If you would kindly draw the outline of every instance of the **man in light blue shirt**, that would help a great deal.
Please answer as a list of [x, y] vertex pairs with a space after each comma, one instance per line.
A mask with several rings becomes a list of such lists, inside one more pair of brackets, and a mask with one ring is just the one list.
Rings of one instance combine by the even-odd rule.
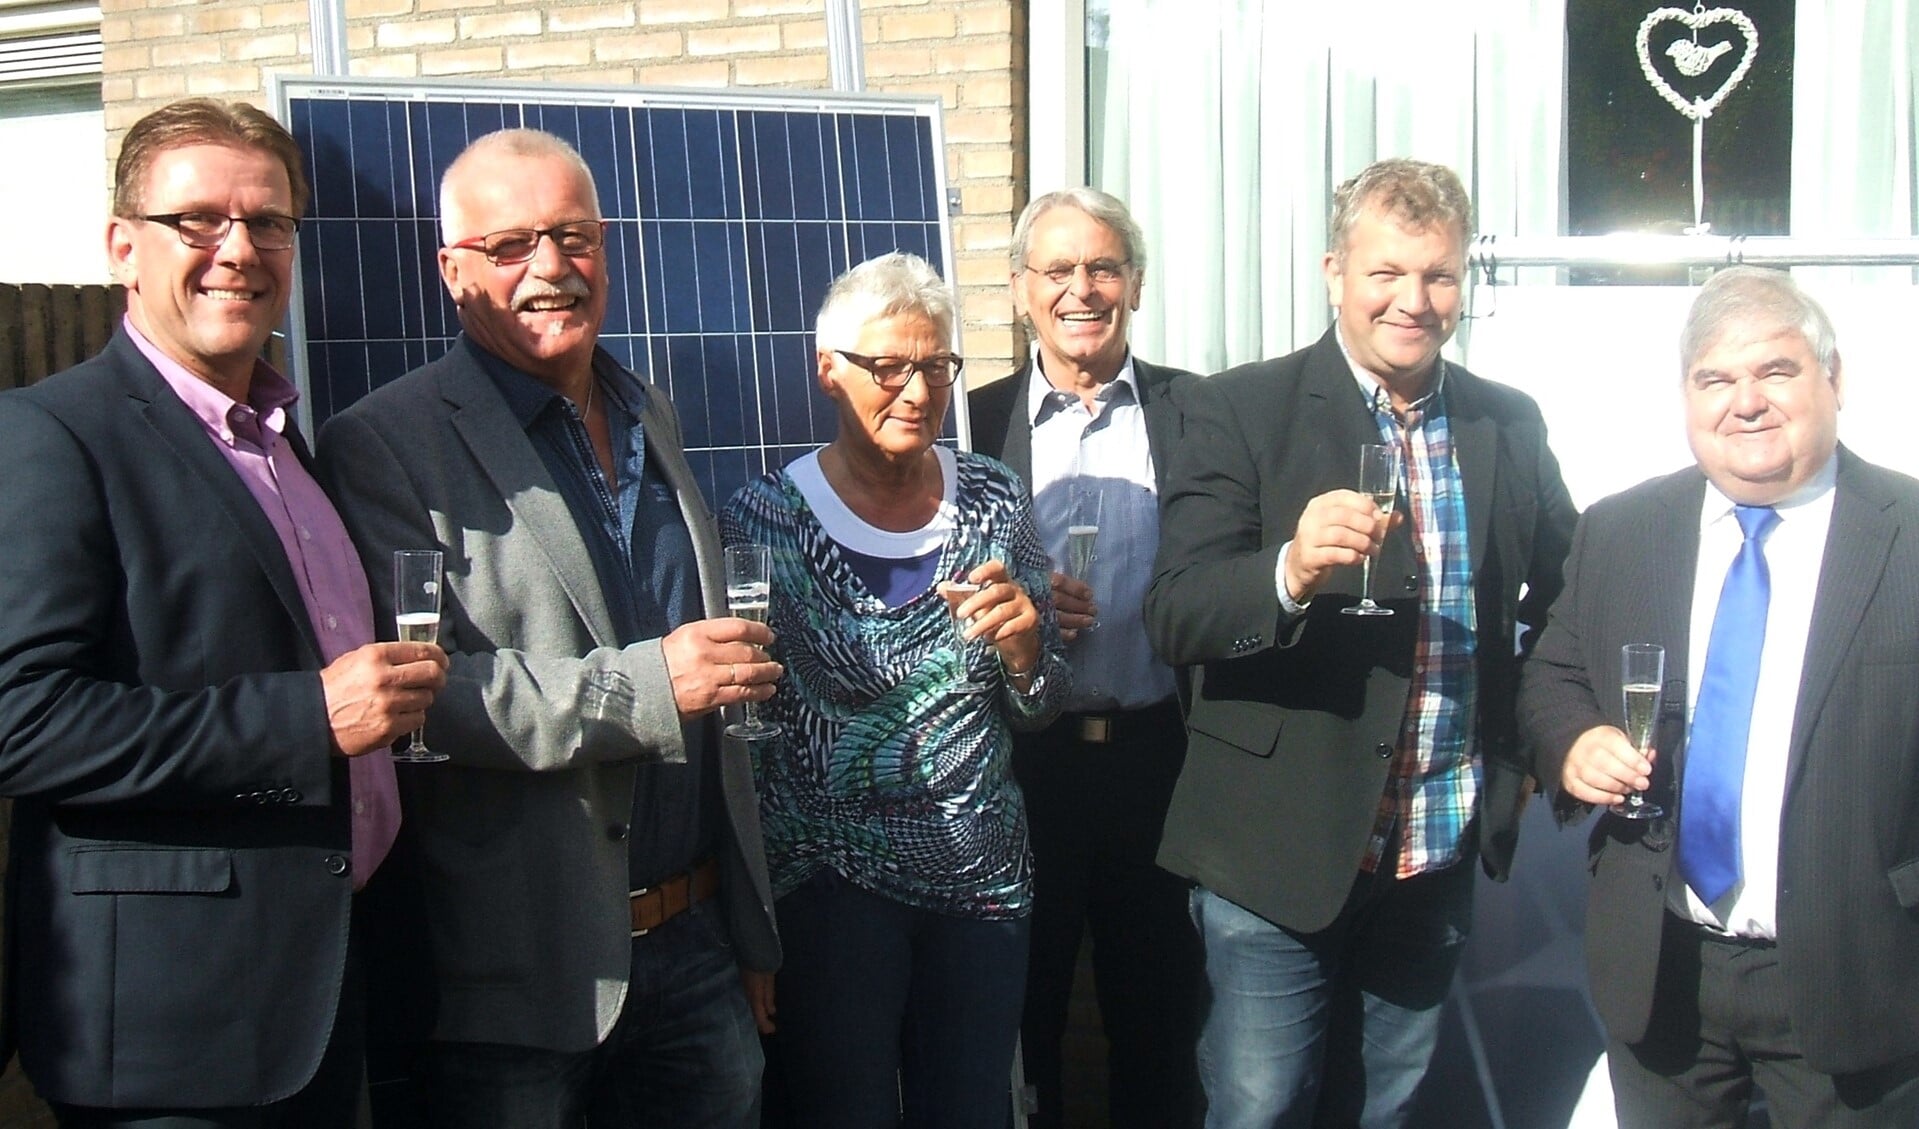
[[[1082, 187], [1035, 198], [1016, 223], [1010, 267], [1015, 308], [1033, 335], [1031, 359], [1017, 374], [968, 395], [976, 448], [1009, 464], [1031, 488], [1038, 532], [1057, 566], [1052, 583], [1077, 687], [1064, 716], [1044, 732], [1016, 737], [1014, 768], [1027, 800], [1035, 864], [1035, 905], [1023, 1037], [1027, 1077], [1039, 1100], [1031, 1125], [1050, 1128], [1062, 1124], [1061, 1044], [1081, 938], [1090, 929], [1097, 991], [1108, 1042], [1112, 1126], [1175, 1127], [1197, 1124], [1196, 1038], [1200, 955], [1187, 912], [1185, 884], [1154, 863], [1168, 802], [1186, 750], [1173, 669], [1155, 656], [1144, 632], [1142, 606], [1158, 542], [1160, 476], [1178, 436], [1178, 414], [1168, 391], [1178, 372], [1134, 358], [1125, 339], [1129, 316], [1139, 303], [1146, 263], [1141, 232], [1119, 199]], [[1094, 531], [1092, 560], [1076, 559], [1072, 542]]]

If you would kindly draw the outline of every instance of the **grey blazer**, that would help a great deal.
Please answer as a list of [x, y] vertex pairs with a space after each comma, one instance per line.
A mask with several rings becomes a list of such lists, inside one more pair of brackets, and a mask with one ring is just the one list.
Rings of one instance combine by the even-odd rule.
[[[604, 1040], [623, 1007], [630, 961], [627, 836], [639, 759], [684, 755], [682, 732], [659, 639], [620, 647], [584, 541], [545, 465], [479, 362], [476, 345], [463, 336], [444, 357], [379, 388], [325, 424], [318, 463], [367, 562], [377, 608], [390, 607], [391, 552], [402, 547], [438, 547], [447, 554], [440, 641], [453, 660], [449, 683], [427, 717], [432, 743], [450, 762], [403, 773], [405, 819], [420, 848], [422, 891], [440, 1000], [434, 1037], [579, 1051]], [[723, 740], [709, 749], [719, 757], [726, 813], [722, 896], [741, 965], [766, 972], [780, 962], [750, 764], [743, 744]], [[663, 394], [650, 387], [641, 425], [677, 496], [693, 539], [706, 608], [724, 608], [719, 545], [713, 519], [684, 458], [679, 422]], [[601, 671], [624, 674], [632, 698], [610, 724], [581, 724]]]

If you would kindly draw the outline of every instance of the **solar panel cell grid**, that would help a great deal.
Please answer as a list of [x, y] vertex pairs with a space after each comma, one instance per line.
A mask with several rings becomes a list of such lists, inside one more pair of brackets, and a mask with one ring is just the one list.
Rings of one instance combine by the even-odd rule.
[[681, 414], [690, 459], [716, 506], [750, 478], [830, 439], [836, 421], [831, 406], [814, 388], [811, 322], [831, 280], [853, 263], [898, 248], [921, 254], [944, 272], [949, 243], [937, 146], [938, 106], [929, 100], [676, 96], [661, 92], [290, 78], [275, 83], [281, 112], [304, 152], [315, 193], [301, 235], [292, 350], [311, 428], [371, 389], [444, 352], [459, 326], [438, 276], [437, 182], [447, 165], [473, 138], [509, 125], [547, 129], [577, 146], [594, 175], [609, 228], [605, 254], [610, 293], [601, 342], [612, 355], [665, 387]]

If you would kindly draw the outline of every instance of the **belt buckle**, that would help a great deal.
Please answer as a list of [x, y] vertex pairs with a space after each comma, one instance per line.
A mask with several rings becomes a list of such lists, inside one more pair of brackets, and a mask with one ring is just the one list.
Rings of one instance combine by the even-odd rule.
[[1112, 739], [1112, 729], [1113, 719], [1106, 715], [1087, 715], [1078, 718], [1078, 735], [1081, 741], [1088, 743], [1110, 743]]

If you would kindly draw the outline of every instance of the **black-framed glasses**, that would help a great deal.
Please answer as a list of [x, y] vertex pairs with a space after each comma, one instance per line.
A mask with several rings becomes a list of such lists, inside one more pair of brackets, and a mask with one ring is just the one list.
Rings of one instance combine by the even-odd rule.
[[916, 373], [923, 377], [929, 387], [946, 387], [954, 384], [963, 367], [964, 357], [951, 354], [939, 354], [917, 360], [894, 356], [868, 356], [834, 348], [835, 353], [868, 372], [878, 385], [889, 390], [898, 390], [905, 387]]
[[501, 230], [449, 244], [449, 249], [478, 250], [494, 265], [510, 265], [528, 261], [535, 256], [541, 237], [550, 238], [561, 254], [570, 257], [585, 256], [600, 250], [604, 244], [606, 223], [602, 220], [576, 220], [546, 228], [517, 228]]
[[1022, 269], [1044, 276], [1048, 281], [1057, 286], [1069, 285], [1082, 267], [1086, 271], [1091, 281], [1098, 285], [1110, 285], [1121, 281], [1125, 276], [1126, 269], [1131, 266], [1130, 261], [1100, 259], [1089, 262], [1057, 262], [1042, 268], [1027, 264]]
[[184, 244], [197, 249], [210, 249], [222, 246], [234, 223], [244, 224], [254, 249], [269, 251], [285, 250], [294, 246], [300, 220], [290, 216], [268, 213], [251, 216], [236, 216], [207, 212], [180, 212], [142, 215], [134, 217], [147, 222], [158, 223], [173, 229]]

